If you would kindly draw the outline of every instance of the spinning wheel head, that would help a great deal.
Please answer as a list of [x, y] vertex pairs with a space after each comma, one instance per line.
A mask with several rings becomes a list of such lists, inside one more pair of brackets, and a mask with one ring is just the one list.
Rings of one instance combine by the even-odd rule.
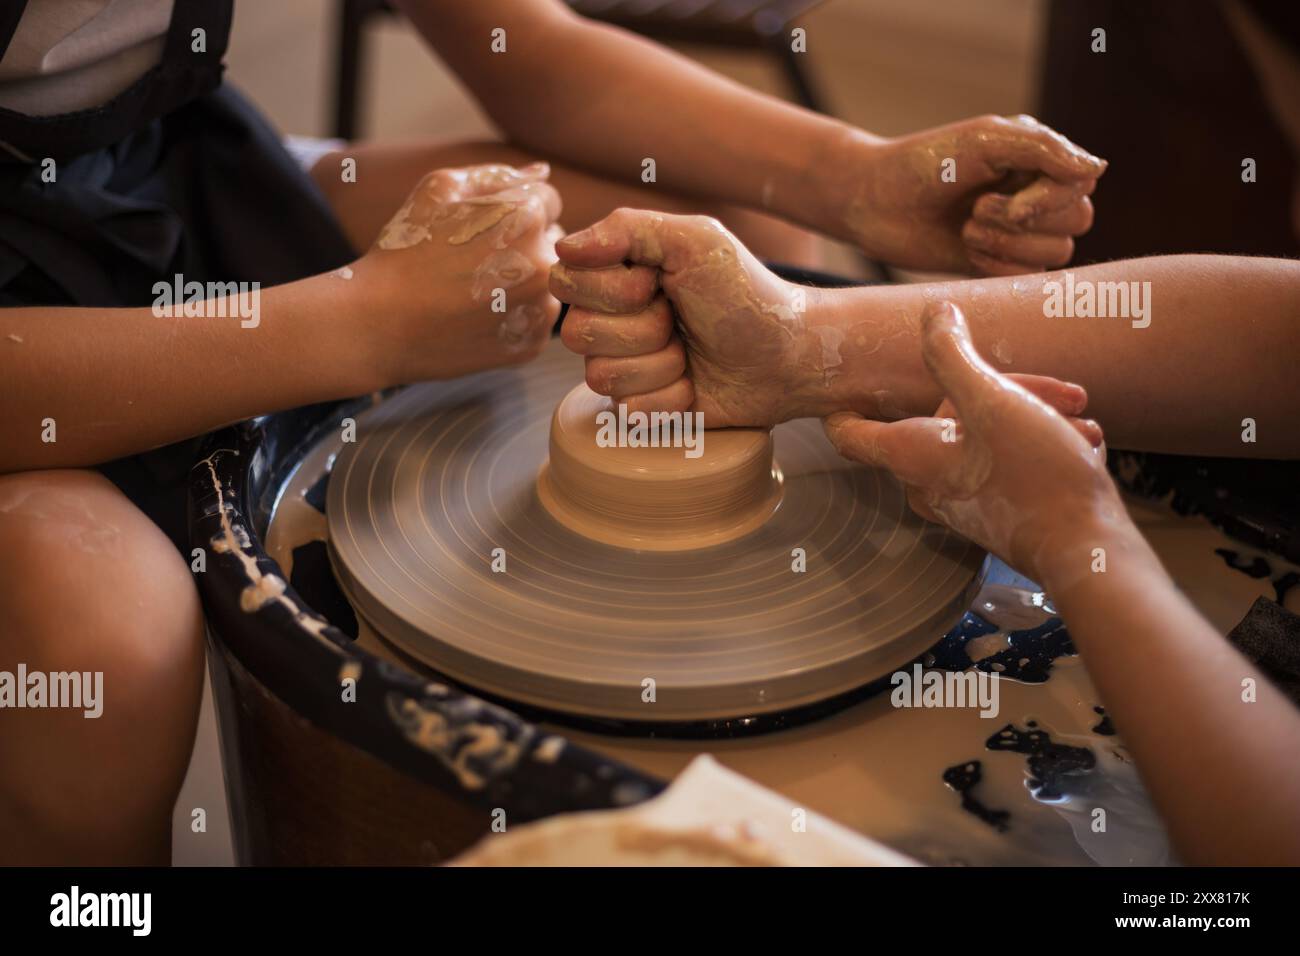
[[[327, 513], [331, 554], [338, 579], [356, 609], [386, 641], [449, 678], [498, 697], [569, 714], [659, 725], [738, 718], [789, 710], [852, 691], [932, 647], [969, 606], [983, 554], [965, 540], [910, 513], [901, 487], [886, 474], [846, 462], [833, 451], [816, 421], [789, 422], [768, 433], [753, 430], [709, 431], [700, 458], [687, 460], [680, 448], [588, 448], [603, 400], [571, 384], [582, 376], [582, 361], [557, 343], [529, 366], [407, 388], [357, 420], [357, 442], [343, 446], [329, 482]], [[617, 529], [627, 530], [617, 546], [606, 543]]]

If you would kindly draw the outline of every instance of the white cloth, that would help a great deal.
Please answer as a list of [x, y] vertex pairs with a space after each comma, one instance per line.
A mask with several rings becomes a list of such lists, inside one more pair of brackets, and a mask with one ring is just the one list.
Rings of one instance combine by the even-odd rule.
[[122, 92], [160, 62], [175, 0], [29, 0], [0, 64], [0, 106], [31, 116], [49, 116], [100, 106]]

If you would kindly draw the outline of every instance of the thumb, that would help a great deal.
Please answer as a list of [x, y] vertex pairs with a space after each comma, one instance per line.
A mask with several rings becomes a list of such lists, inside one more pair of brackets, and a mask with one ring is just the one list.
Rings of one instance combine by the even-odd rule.
[[645, 266], [619, 264], [604, 268], [578, 268], [561, 261], [552, 266], [549, 279], [549, 287], [552, 295], [571, 306], [608, 314], [626, 314], [640, 312], [648, 307], [659, 289], [659, 270]]
[[708, 217], [670, 214], [652, 211], [620, 208], [592, 226], [566, 237], [555, 246], [562, 262], [585, 268], [602, 268], [625, 262], [660, 267], [669, 272], [676, 271], [692, 250], [698, 251], [702, 243], [716, 243], [721, 225]]
[[951, 400], [964, 421], [973, 423], [980, 398], [1001, 388], [999, 376], [977, 353], [970, 338], [969, 330], [960, 309], [951, 302], [944, 301], [928, 304], [922, 319], [922, 353], [926, 366], [944, 394]]

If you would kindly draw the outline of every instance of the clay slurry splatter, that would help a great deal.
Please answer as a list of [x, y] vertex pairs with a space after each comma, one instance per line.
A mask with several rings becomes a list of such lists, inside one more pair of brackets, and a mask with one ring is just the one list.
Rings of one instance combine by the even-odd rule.
[[1029, 683], [1043, 683], [1049, 679], [1054, 661], [1063, 657], [1074, 657], [1077, 653], [1067, 630], [1060, 618], [1052, 617], [1036, 628], [1008, 632], [1006, 649], [974, 661], [966, 649], [970, 642], [980, 637], [997, 633], [998, 627], [968, 612], [960, 622], [932, 651], [933, 659], [925, 661], [926, 665], [948, 670], [963, 671], [974, 665], [980, 670], [998, 673], [1002, 677]]
[[1287, 593], [1300, 583], [1300, 575], [1293, 571], [1288, 571], [1275, 577], [1272, 566], [1266, 558], [1256, 555], [1248, 562], [1235, 550], [1224, 548], [1216, 548], [1214, 553], [1221, 557], [1229, 568], [1256, 579], [1270, 578], [1270, 583], [1274, 589], [1276, 603], [1285, 606]]
[[[1034, 799], [1046, 802], [1061, 801], [1068, 796], [1070, 779], [1091, 773], [1096, 768], [1096, 757], [1090, 749], [1053, 742], [1047, 732], [1039, 728], [1036, 721], [1030, 720], [1023, 731], [1010, 723], [986, 740], [986, 748], [995, 751], [1008, 751], [1026, 755], [1030, 778], [1029, 789]], [[972, 792], [982, 778], [981, 761], [973, 760], [950, 767], [943, 772], [943, 782], [961, 796], [963, 808], [1002, 833], [1010, 828], [1010, 811], [989, 809]]]
[[1092, 728], [1093, 732], [1099, 735], [1106, 736], [1114, 736], [1116, 733], [1111, 717], [1106, 713], [1104, 707], [1097, 705], [1092, 709], [1101, 716], [1100, 722]]
[[1027, 756], [1031, 793], [1037, 799], [1046, 801], [1062, 799], [1067, 795], [1068, 778], [1090, 772], [1097, 763], [1092, 750], [1053, 742], [1047, 732], [1039, 729], [1036, 721], [1027, 721], [1027, 730], [1020, 730], [1010, 723], [986, 742], [987, 749], [1017, 752]]
[[982, 778], [982, 766], [980, 761], [974, 760], [951, 767], [943, 772], [943, 782], [960, 795], [962, 808], [973, 814], [1000, 832], [1007, 831], [1010, 812], [1006, 810], [993, 810], [984, 805], [972, 792]]

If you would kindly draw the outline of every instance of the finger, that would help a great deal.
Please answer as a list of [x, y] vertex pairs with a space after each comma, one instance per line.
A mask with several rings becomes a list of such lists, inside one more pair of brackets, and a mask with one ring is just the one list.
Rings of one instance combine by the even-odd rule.
[[[1008, 378], [1014, 381], [1039, 398], [1062, 415], [1069, 417], [1080, 413], [1086, 400], [1086, 395], [1081, 399], [1074, 389], [1082, 391], [1082, 387], [1041, 376], [1022, 375], [1015, 373], [1002, 373]], [[956, 419], [958, 413], [956, 407], [949, 398], [945, 398], [935, 411], [933, 417]], [[1025, 379], [1039, 379], [1041, 383], [1055, 383], [1051, 385], [1042, 385]], [[960, 425], [958, 421], [958, 433], [960, 433]]]
[[971, 341], [968, 328], [960, 309], [950, 302], [936, 302], [928, 305], [922, 318], [922, 354], [927, 367], [944, 394], [950, 398], [969, 426], [970, 413], [980, 407], [980, 400], [990, 396], [1003, 387], [1000, 377], [976, 351]]
[[937, 524], [944, 524], [943, 520], [933, 511], [928, 502], [928, 494], [925, 489], [912, 485], [906, 485], [906, 492], [908, 504], [916, 514], [924, 520]]
[[691, 409], [695, 398], [693, 383], [688, 378], [682, 377], [671, 384], [648, 393], [628, 396], [618, 400], [620, 404], [626, 405], [629, 412], [685, 412]]
[[1075, 429], [1089, 444], [1094, 449], [1102, 447], [1104, 440], [1104, 434], [1102, 428], [1095, 420], [1071, 417], [1067, 420]]
[[1022, 228], [1024, 232], [1076, 236], [1083, 235], [1091, 229], [1095, 218], [1093, 204], [1087, 196], [1082, 196], [1072, 204], [1053, 210], [1047, 211], [1026, 221]]
[[588, 356], [631, 356], [654, 352], [666, 346], [673, 332], [673, 315], [666, 299], [659, 295], [642, 311], [628, 315], [606, 315], [578, 307], [570, 307], [560, 333], [565, 346], [575, 353]]
[[[550, 271], [550, 290], [557, 298], [574, 306], [597, 312], [616, 314], [635, 313], [647, 309], [659, 288], [659, 270], [645, 266], [617, 264], [607, 268], [581, 268], [560, 261]], [[556, 244], [557, 253], [563, 243]]]
[[897, 423], [899, 426], [884, 444], [894, 474], [904, 483], [924, 488], [943, 487], [960, 480], [964, 470], [962, 464], [962, 430], [958, 421], [950, 416], [936, 416], [927, 418], [916, 418]]
[[551, 296], [544, 293], [537, 298], [509, 309], [498, 328], [498, 337], [510, 354], [532, 350], [544, 343], [549, 337], [560, 310], [560, 303]]
[[556, 188], [547, 182], [535, 182], [513, 187], [508, 192], [522, 194], [530, 199], [537, 196], [541, 199], [545, 213], [545, 221], [547, 229], [557, 224], [563, 210], [562, 197]]
[[1066, 235], [1079, 235], [1091, 228], [1094, 216], [1093, 204], [1086, 194], [1055, 184], [1050, 180], [1039, 180], [1054, 184], [1052, 188], [1064, 190], [1068, 194], [1059, 198], [1060, 202], [1015, 206], [1016, 197], [994, 192], [984, 193], [972, 207], [972, 217], [977, 223], [1011, 232], [1032, 232]]
[[[513, 246], [517, 252], [530, 252], [545, 271], [549, 270], [555, 259], [553, 244], [546, 241], [546, 234], [559, 210], [559, 194], [547, 184], [539, 183], [502, 191], [488, 196], [456, 202], [444, 208], [442, 218], [450, 229], [448, 240], [453, 246], [473, 242], [489, 244], [500, 251]], [[521, 240], [536, 242], [535, 250], [526, 250]]]
[[600, 268], [626, 261], [663, 268], [675, 272], [690, 254], [698, 257], [699, 252], [730, 238], [730, 233], [716, 220], [706, 216], [676, 215], [652, 211], [620, 208], [596, 224], [568, 236], [556, 245], [561, 261], [577, 266]]
[[652, 393], [675, 382], [684, 375], [686, 367], [685, 353], [680, 340], [674, 336], [665, 347], [655, 352], [633, 357], [589, 357], [586, 361], [586, 382], [593, 391], [617, 399]]
[[926, 487], [943, 483], [944, 477], [960, 467], [957, 423], [951, 418], [914, 418], [888, 423], [872, 420], [851, 412], [840, 412], [828, 417], [823, 423], [827, 435], [838, 452], [844, 457], [876, 467], [888, 468], [903, 483]]
[[1065, 207], [1092, 193], [1096, 186], [1096, 179], [1084, 179], [1061, 183], [1046, 176], [1040, 176], [1010, 196], [1007, 211], [1011, 222], [1024, 222], [1046, 212]]
[[1039, 267], [1052, 267], [1064, 265], [1073, 256], [1074, 244], [1070, 236], [1011, 232], [971, 219], [964, 224], [961, 235], [967, 249], [976, 251], [992, 258], [1010, 262], [1031, 263]]
[[1082, 413], [1086, 407], [1088, 398], [1086, 390], [1078, 384], [1067, 382], [1048, 376], [1020, 373], [1007, 373], [1007, 377], [1039, 398], [1065, 416], [1076, 416]]
[[515, 206], [528, 222], [530, 231], [535, 226], [547, 231], [557, 221], [562, 211], [562, 202], [558, 191], [547, 182], [535, 182], [514, 186], [492, 193], [463, 200], [467, 206], [482, 206], [502, 203]]
[[1059, 133], [1030, 116], [1023, 114], [1012, 118], [995, 117], [982, 124], [976, 142], [989, 166], [996, 170], [1040, 171], [1062, 182], [1099, 177], [1106, 169], [1106, 162], [1083, 149]]
[[1003, 260], [990, 255], [986, 255], [968, 247], [964, 250], [973, 269], [985, 275], [994, 276], [1011, 276], [1028, 274], [1043, 271], [1037, 266], [1027, 263]]
[[487, 195], [513, 186], [546, 181], [550, 174], [549, 164], [541, 161], [522, 167], [515, 167], [504, 164], [484, 164], [435, 171], [430, 182], [430, 191], [433, 196], [444, 201], [457, 201]]

